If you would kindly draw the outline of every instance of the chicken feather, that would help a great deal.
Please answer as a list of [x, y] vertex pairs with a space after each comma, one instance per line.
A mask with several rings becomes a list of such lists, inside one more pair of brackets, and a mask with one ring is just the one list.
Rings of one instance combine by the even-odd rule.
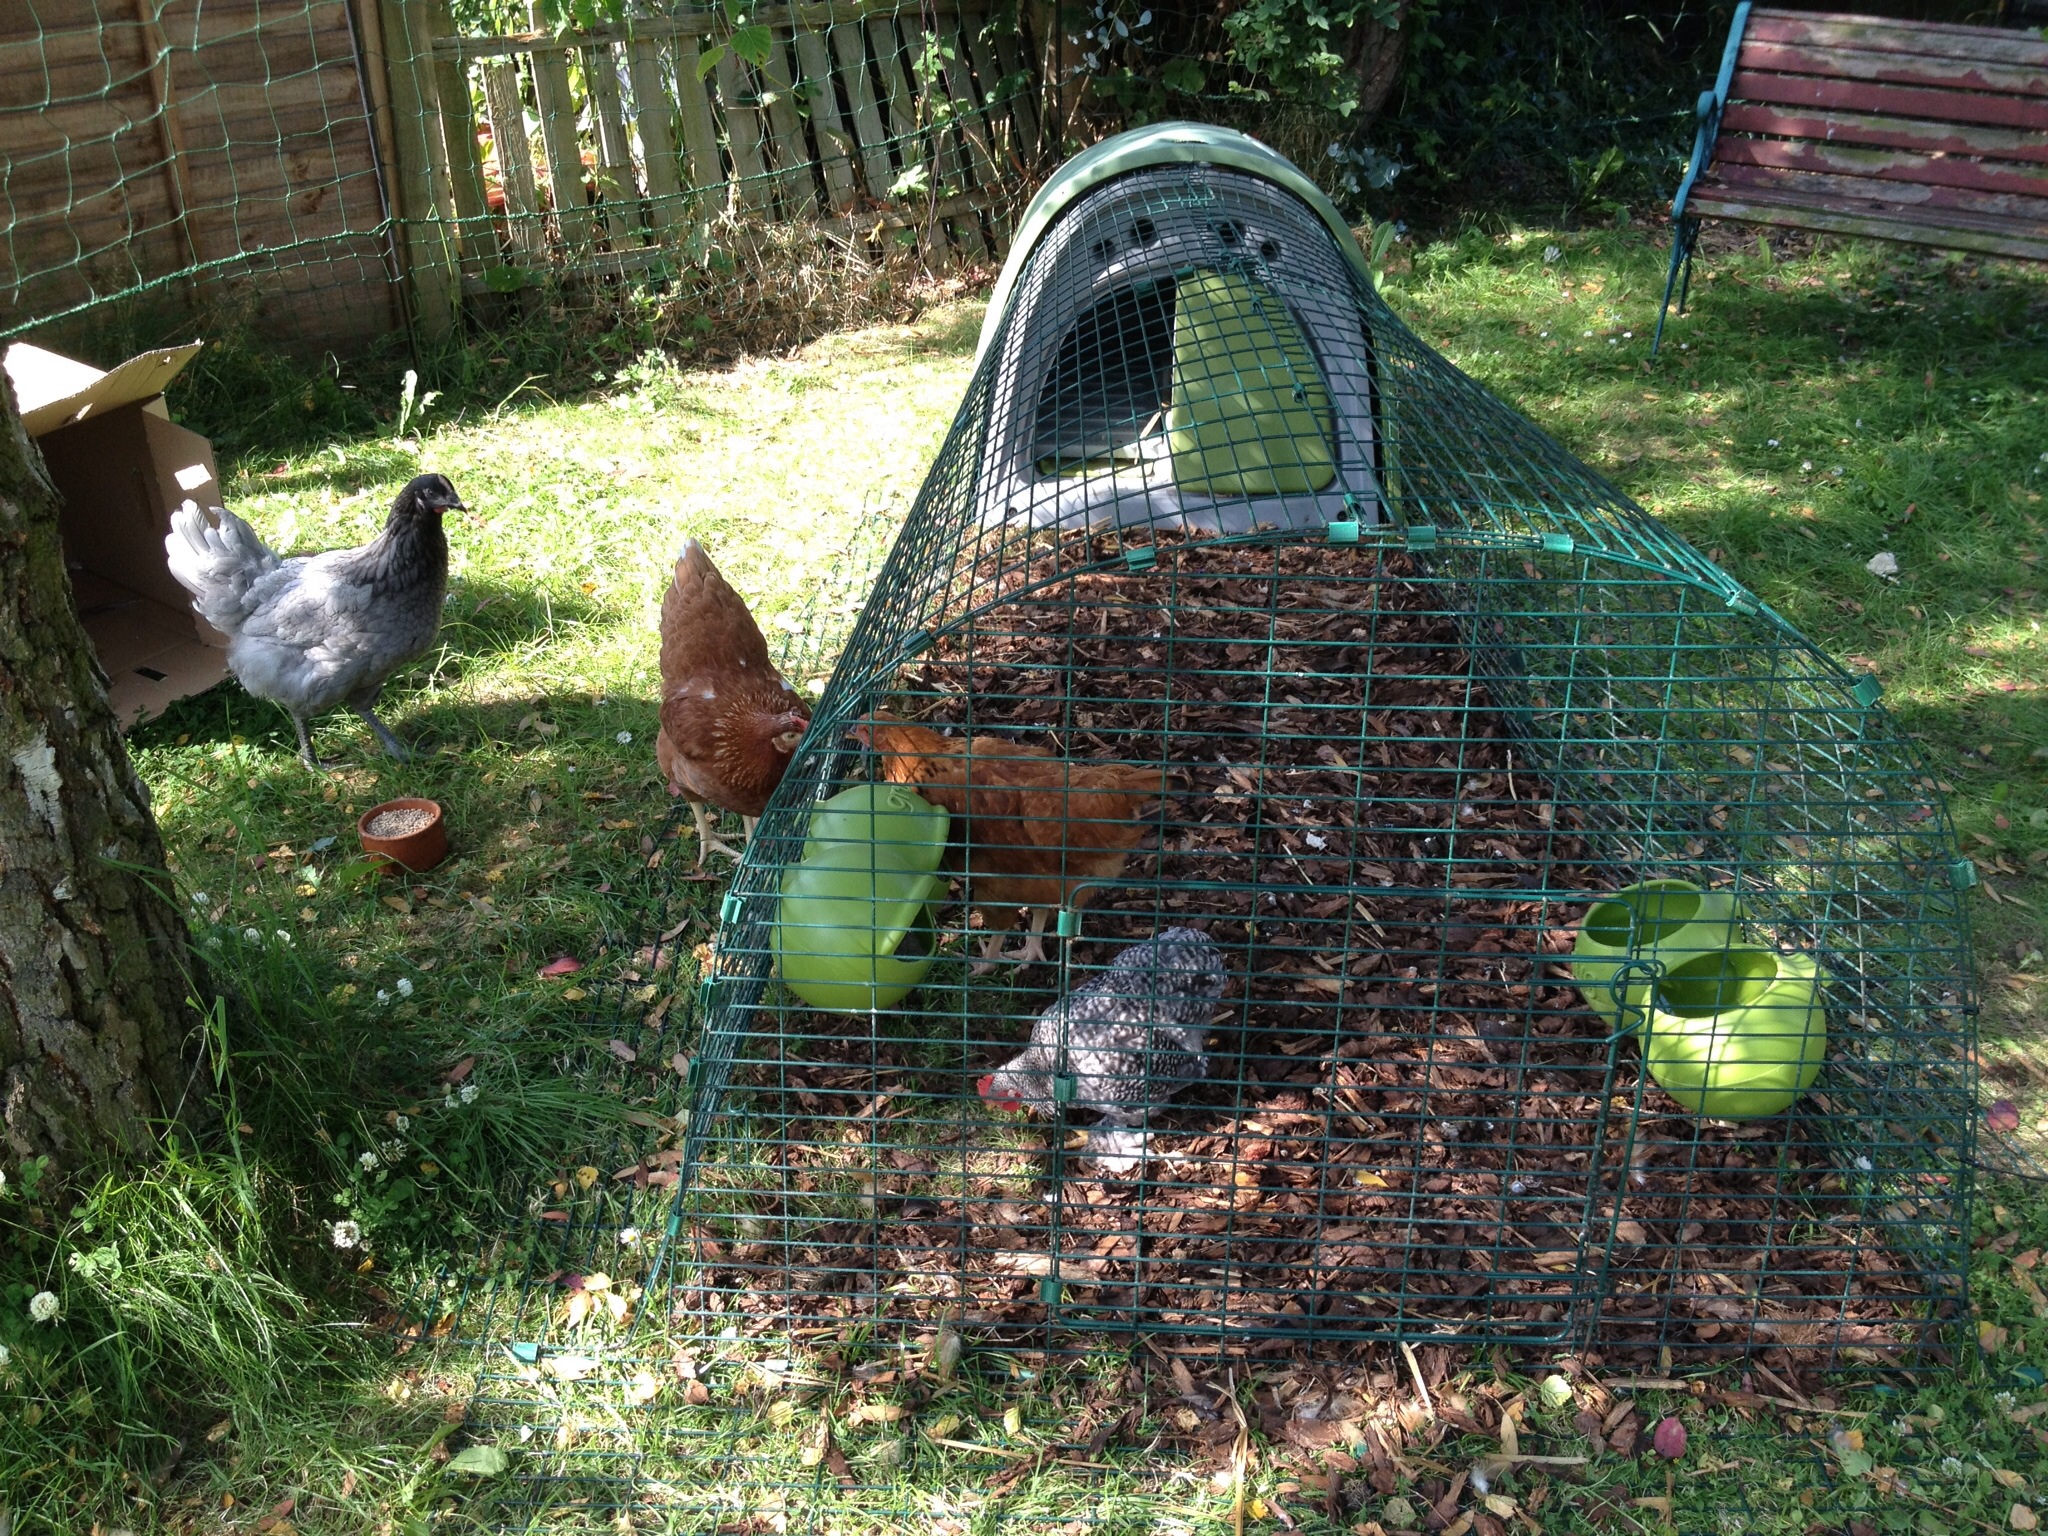
[[[1143, 806], [1162, 795], [1162, 771], [1133, 765], [1068, 760], [1042, 748], [981, 735], [964, 742], [878, 711], [854, 728], [855, 737], [880, 754], [882, 776], [944, 806], [956, 822], [966, 849], [970, 889], [986, 933], [979, 970], [987, 970], [998, 957], [1028, 963], [1044, 960], [1043, 932], [1052, 910], [1092, 900], [1091, 882], [1114, 881], [1147, 828], [1138, 818]], [[1019, 907], [1030, 907], [1029, 932], [1022, 948], [1001, 954], [1002, 937], [1016, 926]]]
[[408, 483], [396, 498], [382, 533], [364, 546], [287, 558], [270, 549], [244, 520], [224, 508], [212, 508], [213, 521], [190, 500], [173, 513], [165, 544], [169, 572], [192, 594], [195, 611], [228, 637], [227, 667], [250, 694], [280, 704], [293, 719], [302, 758], [317, 770], [306, 721], [345, 701], [363, 719], [392, 757], [405, 761], [411, 754], [374, 713], [375, 700], [391, 674], [430, 648], [439, 631], [447, 584], [448, 549], [441, 514], [466, 508], [447, 478], [425, 474]]

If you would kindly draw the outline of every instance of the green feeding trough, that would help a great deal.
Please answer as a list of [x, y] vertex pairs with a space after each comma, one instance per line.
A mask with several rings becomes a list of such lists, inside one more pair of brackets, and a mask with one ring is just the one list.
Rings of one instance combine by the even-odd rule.
[[1694, 883], [1677, 879], [1659, 879], [1638, 884], [1596, 900], [1577, 929], [1572, 956], [1573, 976], [1587, 1003], [1619, 1030], [1640, 1026], [1657, 965], [1667, 971], [1683, 962], [1726, 949], [1740, 939], [1741, 910], [1735, 896], [1727, 890], [1704, 890]]
[[949, 813], [898, 785], [859, 785], [825, 801], [813, 815], [802, 859], [785, 872], [774, 936], [776, 961], [783, 983], [802, 1001], [825, 1011], [863, 1013], [899, 1004], [922, 980], [934, 959], [931, 907], [944, 893], [945, 879], [936, 870], [945, 848]]

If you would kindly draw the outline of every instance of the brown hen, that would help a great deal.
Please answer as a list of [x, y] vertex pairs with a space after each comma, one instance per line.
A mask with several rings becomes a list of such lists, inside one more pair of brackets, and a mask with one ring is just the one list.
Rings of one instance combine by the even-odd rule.
[[[1053, 908], [1086, 904], [1094, 892], [1079, 887], [1116, 878], [1145, 829], [1139, 811], [1163, 792], [1160, 769], [1060, 759], [1046, 749], [981, 735], [963, 742], [879, 711], [853, 728], [854, 737], [879, 753], [884, 779], [910, 787], [951, 813], [966, 849], [970, 884], [986, 935], [977, 971], [986, 971], [998, 957], [1029, 964], [1044, 959], [1042, 935]], [[1018, 907], [1030, 907], [1029, 935], [1019, 951], [1000, 954], [1001, 938], [1016, 926]]]
[[706, 806], [740, 814], [748, 840], [809, 722], [808, 710], [770, 662], [766, 641], [743, 599], [731, 588], [696, 539], [689, 539], [677, 561], [660, 619], [661, 726], [655, 742], [656, 758], [673, 794], [683, 795], [694, 811], [699, 839], [698, 867], [713, 850], [738, 860], [740, 854], [718, 839]]

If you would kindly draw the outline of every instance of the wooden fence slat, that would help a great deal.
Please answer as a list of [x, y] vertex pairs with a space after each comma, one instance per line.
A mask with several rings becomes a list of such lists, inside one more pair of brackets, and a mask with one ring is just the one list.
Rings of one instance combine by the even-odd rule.
[[641, 142], [652, 223], [657, 230], [670, 231], [683, 223], [682, 188], [668, 93], [658, 43], [641, 41], [628, 45], [628, 61], [633, 87], [635, 115]]
[[529, 255], [540, 255], [545, 247], [538, 216], [539, 202], [531, 146], [526, 130], [517, 63], [509, 59], [494, 59], [483, 62], [481, 71], [493, 144], [505, 197], [506, 223], [514, 248]]
[[773, 199], [762, 152], [763, 138], [758, 109], [753, 105], [755, 94], [738, 61], [728, 48], [719, 55], [714, 70], [728, 132], [728, 147], [733, 162], [736, 199], [739, 206], [756, 209], [768, 207]]
[[676, 40], [676, 76], [684, 139], [688, 153], [692, 186], [697, 193], [700, 217], [710, 204], [723, 204], [726, 200], [723, 164], [719, 153], [716, 123], [701, 73], [701, 53], [696, 38], [683, 35]]
[[141, 36], [141, 45], [152, 87], [151, 94], [165, 155], [163, 170], [174, 223], [189, 265], [197, 266], [202, 260], [190, 214], [192, 199], [186, 181], [184, 147], [172, 71], [172, 50], [149, 0], [134, 0]]
[[[466, 267], [474, 269], [497, 262], [500, 254], [496, 232], [489, 215], [467, 69], [460, 61], [435, 54], [432, 72], [446, 167], [457, 225], [456, 236]], [[453, 23], [447, 0], [430, 0], [424, 9], [429, 34], [437, 41], [453, 34]]]
[[445, 335], [455, 324], [460, 304], [460, 272], [447, 241], [436, 191], [431, 149], [435, 137], [427, 118], [429, 68], [424, 19], [396, 0], [381, 0], [379, 16], [396, 151], [392, 182], [406, 272], [413, 297], [415, 323], [429, 336]]
[[[972, 193], [977, 189], [966, 131], [965, 114], [972, 109], [972, 93], [963, 104], [952, 91], [951, 77], [959, 49], [957, 36], [949, 36], [943, 23], [931, 29], [906, 17], [904, 24], [906, 39], [919, 68], [922, 103], [921, 117], [927, 122], [938, 197]], [[953, 235], [971, 254], [986, 259], [989, 251], [978, 218], [971, 213], [961, 216], [953, 225]]]
[[1014, 128], [999, 89], [1000, 73], [987, 39], [983, 34], [986, 19], [977, 13], [965, 12], [961, 18], [961, 34], [974, 73], [978, 78], [982, 107], [982, 118], [990, 155], [1000, 174], [1013, 175], [1023, 171], [1023, 163], [1016, 146]]
[[[726, 23], [721, 8], [711, 6], [666, 17], [646, 16], [578, 30], [560, 41], [540, 23], [528, 34], [475, 38], [451, 38], [437, 44], [437, 50], [453, 58], [469, 59], [542, 50], [558, 46], [587, 46], [688, 36], [702, 39], [725, 29]], [[747, 12], [747, 21], [779, 30], [833, 27], [843, 23], [858, 24], [879, 14], [894, 14], [898, 0], [814, 0], [810, 3], [768, 5]], [[942, 15], [956, 8], [952, 0], [945, 0], [934, 8]]]
[[[889, 131], [906, 171], [925, 162], [922, 138], [917, 132], [916, 95], [904, 63], [897, 30], [888, 17], [870, 18], [867, 28], [885, 93]], [[919, 241], [929, 263], [944, 265], [951, 251], [941, 221], [935, 217], [922, 222]], [[929, 185], [925, 196], [907, 199], [916, 204], [931, 204], [939, 195], [936, 185]], [[886, 200], [905, 201], [887, 188], [880, 195]], [[928, 179], [937, 173], [927, 164]]]
[[[959, 31], [949, 39], [953, 50], [946, 60], [945, 73], [955, 112], [958, 133], [965, 141], [975, 184], [992, 195], [1000, 195], [1005, 185], [989, 115], [977, 100], [969, 50], [966, 39], [967, 23], [963, 18]], [[1006, 243], [1000, 234], [1001, 215], [993, 215], [990, 220], [991, 239], [984, 246], [992, 256], [1000, 256]]]
[[869, 196], [877, 202], [886, 201], [895, 175], [887, 145], [889, 135], [879, 112], [867, 64], [867, 33], [862, 23], [844, 23], [831, 28], [830, 37], [848, 93], [850, 108], [861, 147], [861, 163]]
[[1024, 70], [1019, 36], [1013, 32], [999, 31], [992, 37], [991, 44], [1003, 77], [1009, 79], [1023, 74], [1027, 83], [1011, 92], [1005, 103], [1016, 129], [1021, 162], [1017, 169], [1027, 174], [1036, 168], [1042, 144], [1038, 99], [1030, 82], [1034, 78]]
[[771, 34], [767, 58], [759, 68], [767, 114], [773, 136], [780, 170], [776, 178], [784, 215], [796, 217], [814, 216], [818, 207], [812, 160], [794, 93], [794, 82], [783, 40]]
[[824, 37], [815, 30], [803, 29], [794, 34], [793, 45], [801, 82], [798, 88], [803, 104], [807, 108], [831, 207], [842, 210], [853, 205], [856, 194], [854, 173], [850, 157], [855, 145], [840, 116], [830, 54]]
[[604, 217], [615, 250], [638, 242], [638, 184], [626, 130], [617, 58], [612, 45], [584, 48], [583, 55], [598, 143], [597, 184]]
[[[564, 49], [534, 52], [533, 61], [537, 108], [540, 120], [559, 241], [572, 257], [586, 253], [594, 243], [597, 216], [589, 206], [576, 124], [577, 112]], [[542, 0], [530, 0], [535, 27], [544, 26]]]

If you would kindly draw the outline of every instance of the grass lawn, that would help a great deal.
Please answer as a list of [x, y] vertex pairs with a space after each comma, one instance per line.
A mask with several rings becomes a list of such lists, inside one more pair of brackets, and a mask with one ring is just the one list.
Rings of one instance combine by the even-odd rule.
[[[0, 1498], [22, 1531], [136, 1528], [341, 1532], [482, 1529], [549, 1509], [547, 1529], [738, 1532], [991, 1529], [1392, 1531], [1423, 1523], [1427, 1490], [1490, 1476], [1467, 1531], [1956, 1532], [2031, 1528], [2012, 1509], [2043, 1505], [2048, 1307], [2029, 1270], [2048, 1240], [2048, 1202], [2034, 1185], [1999, 1183], [1978, 1204], [1975, 1286], [1988, 1352], [1945, 1380], [1781, 1384], [1752, 1374], [1749, 1397], [1590, 1379], [1555, 1408], [1535, 1388], [1547, 1362], [1463, 1355], [1424, 1414], [1399, 1354], [1333, 1366], [1367, 1418], [1406, 1423], [1413, 1446], [1390, 1500], [1344, 1438], [1332, 1457], [1286, 1438], [1308, 1380], [1297, 1364], [1195, 1361], [1185, 1384], [1156, 1350], [1064, 1359], [864, 1360], [855, 1346], [781, 1363], [673, 1363], [657, 1312], [640, 1321], [627, 1365], [554, 1375], [460, 1339], [504, 1340], [566, 1298], [498, 1282], [545, 1242], [583, 1269], [570, 1229], [598, 1210], [658, 1230], [665, 1197], [609, 1189], [607, 1153], [674, 1095], [667, 1046], [614, 1048], [610, 1006], [691, 994], [690, 949], [714, 928], [718, 883], [675, 883], [680, 972], [657, 976], [645, 955], [656, 891], [694, 847], [658, 841], [671, 805], [654, 776], [654, 613], [681, 538], [701, 537], [774, 635], [830, 634], [848, 621], [869, 556], [912, 498], [967, 382], [980, 306], [958, 302], [909, 323], [831, 337], [787, 357], [694, 374], [652, 357], [599, 378], [507, 380], [460, 409], [438, 401], [416, 435], [244, 456], [228, 496], [280, 548], [313, 549], [367, 538], [399, 485], [423, 467], [449, 474], [477, 515], [450, 528], [457, 575], [441, 649], [386, 692], [386, 721], [426, 751], [411, 769], [385, 763], [352, 715], [329, 717], [315, 747], [347, 765], [326, 781], [299, 766], [287, 717], [225, 685], [131, 738], [225, 1006], [212, 1033], [226, 1116], [218, 1148], [56, 1210], [14, 1168], [0, 1198], [0, 1303], [1, 1381], [29, 1410], [0, 1416]], [[1647, 363], [1665, 249], [1643, 233], [1477, 230], [1395, 250], [1386, 296], [1423, 338], [1535, 420], [1836, 654], [1873, 671], [1940, 782], [1983, 877], [1976, 906], [1988, 1095], [2014, 1098], [2036, 1147], [2048, 1125], [2042, 910], [2048, 910], [2048, 662], [2039, 622], [2048, 484], [2048, 278], [1871, 246], [1775, 257], [1750, 234], [1710, 239], [1687, 314]], [[367, 879], [351, 862], [354, 813], [403, 792], [448, 805], [457, 857], [415, 881]], [[1588, 1443], [1586, 1411], [1619, 1429], [1682, 1411], [1693, 1443], [1673, 1467]], [[450, 1334], [392, 1351], [384, 1333], [432, 1295], [448, 1306]], [[497, 1475], [456, 1437], [482, 1364], [478, 1444], [510, 1447], [528, 1476]], [[1520, 1452], [1585, 1463], [1483, 1465], [1517, 1396]], [[615, 1520], [596, 1466], [630, 1477], [647, 1512]], [[31, 1333], [20, 1303], [46, 1285], [64, 1297], [63, 1322]], [[631, 1297], [649, 1249], [607, 1249], [612, 1291]], [[611, 1337], [601, 1290], [586, 1298], [593, 1341]], [[1364, 1502], [1326, 1518], [1329, 1476]], [[1148, 1416], [1096, 1442], [1144, 1392]], [[830, 664], [795, 647], [799, 687]], [[566, 955], [584, 969], [544, 981], [539, 968]], [[1880, 550], [1897, 558], [1896, 581], [1865, 569]], [[1164, 1432], [1205, 1448], [1146, 1450]]]

